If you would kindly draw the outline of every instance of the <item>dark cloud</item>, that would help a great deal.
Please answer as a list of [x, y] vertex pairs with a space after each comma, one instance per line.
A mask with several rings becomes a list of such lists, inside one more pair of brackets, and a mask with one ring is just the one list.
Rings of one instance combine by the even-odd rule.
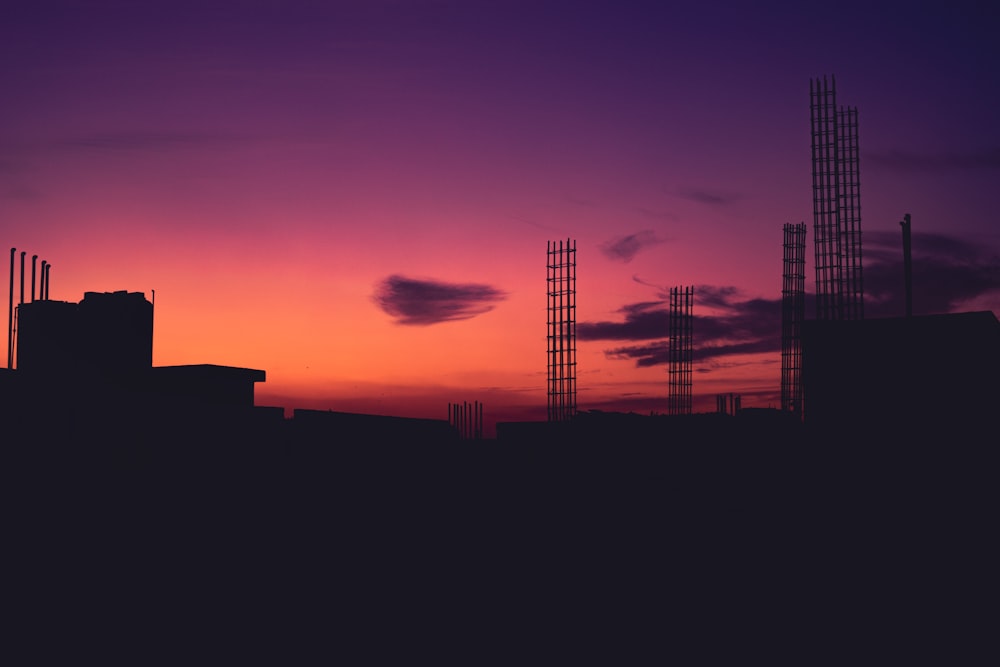
[[[706, 364], [714, 360], [731, 355], [765, 353], [780, 351], [780, 340], [770, 336], [765, 338], [736, 343], [712, 345], [696, 345], [692, 353], [693, 363]], [[634, 360], [638, 367], [647, 367], [657, 365], [666, 365], [669, 361], [669, 341], [663, 340], [644, 345], [626, 346], [605, 350], [605, 356], [611, 359]], [[700, 370], [708, 371], [723, 367], [715, 363]]]
[[507, 298], [505, 293], [489, 285], [473, 284], [457, 284], [428, 280], [419, 280], [393, 274], [377, 284], [373, 300], [385, 312], [395, 318], [398, 324], [409, 325], [428, 325], [443, 322], [468, 319], [492, 310], [497, 302]]
[[745, 198], [740, 194], [714, 190], [691, 188], [682, 188], [673, 193], [682, 198], [704, 204], [718, 206], [724, 206], [732, 204]]
[[[995, 249], [943, 234], [913, 233], [911, 240], [912, 260], [913, 304], [914, 314], [946, 313], [959, 309], [963, 303], [986, 295], [1000, 289], [1000, 257]], [[905, 313], [904, 282], [901, 235], [884, 232], [870, 232], [865, 234], [865, 250], [863, 274], [866, 316], [898, 316]]]
[[969, 170], [996, 169], [1000, 168], [1000, 148], [993, 148], [980, 151], [960, 153], [919, 154], [902, 151], [890, 151], [882, 153], [865, 153], [866, 165], [888, 169], [911, 172], [918, 171]]
[[669, 363], [669, 344], [667, 340], [661, 340], [647, 345], [627, 346], [605, 350], [605, 356], [610, 359], [627, 360], [634, 360], [637, 367], [645, 367]]
[[[705, 364], [715, 359], [730, 355], [776, 352], [780, 350], [781, 310], [780, 299], [741, 299], [741, 294], [736, 287], [702, 285], [695, 288], [695, 309], [705, 306], [717, 311], [714, 315], [693, 315], [694, 348], [693, 357], [695, 362]], [[577, 335], [582, 340], [649, 341], [636, 345], [628, 345], [604, 350], [607, 358], [634, 360], [638, 367], [668, 364], [669, 309], [667, 300], [627, 303], [618, 310], [625, 318], [620, 322], [582, 322], [578, 324]]]
[[631, 261], [637, 253], [649, 247], [664, 242], [651, 230], [644, 230], [607, 241], [601, 245], [601, 252], [610, 259], [617, 260], [627, 263]]
[[[664, 337], [668, 331], [668, 312], [662, 303], [658, 302], [654, 304], [635, 304], [624, 306], [620, 312], [625, 312], [625, 320], [621, 322], [580, 322], [577, 326], [577, 335], [580, 340], [650, 340]], [[662, 306], [654, 310], [654, 306]]]
[[702, 305], [715, 308], [732, 308], [734, 298], [738, 295], [739, 289], [733, 286], [720, 286], [698, 285], [695, 288], [699, 305]]

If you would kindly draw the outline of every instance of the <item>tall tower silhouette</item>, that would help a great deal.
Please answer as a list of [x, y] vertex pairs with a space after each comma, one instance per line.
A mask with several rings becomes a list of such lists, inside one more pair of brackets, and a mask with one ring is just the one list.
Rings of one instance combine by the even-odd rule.
[[673, 415], [691, 414], [692, 410], [693, 344], [693, 319], [692, 315], [693, 297], [693, 287], [678, 287], [670, 288], [668, 367], [669, 382], [668, 387], [668, 414]]
[[810, 80], [811, 133], [817, 320], [863, 319], [863, 299], [858, 122], [857, 108], [837, 106], [835, 78]]
[[576, 392], [576, 256], [575, 240], [548, 242], [547, 261], [547, 300], [548, 322], [547, 333], [548, 421], [566, 421], [575, 416], [577, 407]]
[[802, 414], [802, 394], [801, 373], [802, 369], [801, 334], [802, 323], [805, 318], [805, 267], [806, 223], [791, 224], [787, 222], [784, 226], [784, 262], [782, 292], [781, 395], [781, 410]]

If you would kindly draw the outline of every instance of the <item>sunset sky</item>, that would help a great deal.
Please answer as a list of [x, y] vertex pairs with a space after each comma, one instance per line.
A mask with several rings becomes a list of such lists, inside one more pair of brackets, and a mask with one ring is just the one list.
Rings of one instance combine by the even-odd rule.
[[152, 0], [39, 1], [5, 7], [0, 24], [0, 242], [52, 262], [50, 298], [78, 302], [86, 291], [155, 291], [154, 365], [209, 363], [264, 369], [268, 380], [257, 386], [257, 404], [446, 418], [448, 402], [482, 401], [487, 422], [546, 417], [546, 243], [572, 237], [578, 246], [579, 408], [666, 411], [666, 291], [673, 285], [695, 285], [695, 411], [713, 410], [717, 392], [741, 393], [743, 407], [775, 406], [779, 397], [782, 224], [807, 222], [807, 292], [813, 269], [809, 112], [809, 79], [835, 75], [839, 103], [859, 108], [866, 311], [869, 316], [902, 314], [900, 219], [912, 214], [916, 313], [1000, 309], [1000, 233], [996, 201], [1000, 188], [1000, 41], [986, 3], [951, 2], [931, 10], [909, 3], [722, 3], [427, 0]]

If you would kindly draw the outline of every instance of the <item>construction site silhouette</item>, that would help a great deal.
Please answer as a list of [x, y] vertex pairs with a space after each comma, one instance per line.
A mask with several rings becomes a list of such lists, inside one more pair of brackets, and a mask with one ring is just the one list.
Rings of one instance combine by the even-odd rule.
[[[906, 312], [896, 317], [864, 318], [855, 109], [837, 110], [834, 87], [812, 81], [817, 312], [808, 320], [803, 292], [805, 224], [786, 225], [782, 319], [781, 408], [742, 408], [738, 394], [720, 395], [715, 413], [694, 413], [691, 404], [694, 287], [671, 288], [669, 415], [582, 410], [577, 403], [576, 241], [550, 242], [547, 257], [548, 421], [497, 423], [495, 438], [483, 438], [483, 407], [478, 401], [448, 404], [446, 420], [364, 414], [255, 405], [255, 385], [266, 381], [266, 370], [218, 365], [153, 366], [153, 305], [141, 292], [87, 292], [79, 302], [52, 300], [49, 262], [31, 262], [30, 290], [26, 290], [26, 252], [11, 248], [7, 368], [0, 368], [2, 453], [13, 514], [14, 569], [30, 580], [35, 614], [55, 595], [65, 601], [64, 613], [87, 616], [96, 597], [120, 609], [142, 608], [155, 597], [159, 614], [182, 607], [188, 623], [212, 625], [212, 599], [232, 614], [241, 604], [298, 607], [314, 588], [350, 611], [322, 621], [369, 634], [393, 614], [415, 619], [426, 613], [428, 599], [462, 610], [490, 599], [490, 624], [511, 608], [522, 626], [554, 627], [538, 597], [627, 609], [632, 622], [694, 627], [697, 617], [723, 623], [715, 601], [726, 599], [724, 613], [745, 619], [775, 607], [784, 633], [815, 638], [818, 627], [850, 621], [906, 642], [907, 633], [933, 619], [941, 641], [928, 654], [960, 657], [960, 624], [974, 622], [961, 592], [979, 586], [987, 557], [982, 542], [994, 523], [1000, 324], [992, 311], [913, 315], [909, 249], [910, 215], [905, 216]], [[638, 591], [668, 589], [685, 611], [667, 618], [636, 613]], [[117, 632], [144, 633], [142, 620], [116, 613]], [[448, 632], [476, 634], [477, 618], [462, 618]], [[605, 656], [620, 659], [625, 649], [616, 643]]]

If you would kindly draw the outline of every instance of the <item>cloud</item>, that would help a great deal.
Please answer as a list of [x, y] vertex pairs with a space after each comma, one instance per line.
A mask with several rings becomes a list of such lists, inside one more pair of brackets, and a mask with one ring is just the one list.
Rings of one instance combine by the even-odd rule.
[[919, 154], [895, 150], [878, 153], [865, 153], [866, 164], [887, 169], [910, 172], [921, 171], [966, 170], [988, 170], [1000, 168], [1000, 146], [980, 151], [930, 154]]
[[492, 310], [497, 302], [507, 298], [505, 293], [489, 285], [473, 284], [458, 284], [429, 280], [419, 280], [393, 274], [377, 284], [373, 300], [383, 311], [395, 318], [398, 324], [424, 326], [443, 322], [468, 319]]
[[628, 263], [641, 251], [649, 247], [664, 242], [651, 230], [643, 230], [638, 232], [606, 241], [600, 248], [602, 253], [610, 259]]
[[[693, 360], [703, 365], [724, 356], [776, 352], [780, 350], [781, 310], [780, 299], [744, 299], [737, 288], [730, 286], [714, 286], [703, 285], [695, 287], [695, 309], [708, 308], [716, 312], [712, 314], [697, 314], [693, 316], [692, 327], [694, 338]], [[661, 295], [661, 300], [626, 304], [618, 310], [625, 318], [619, 322], [582, 322], [577, 325], [577, 336], [581, 340], [645, 341], [640, 344], [605, 349], [605, 356], [610, 359], [633, 360], [638, 368], [668, 364], [669, 307], [665, 296]], [[719, 367], [718, 363], [703, 368], [709, 370]]]
[[579, 322], [577, 326], [577, 335], [580, 340], [650, 340], [664, 337], [669, 330], [668, 326], [669, 314], [662, 302], [648, 302], [623, 306], [619, 311], [625, 313], [625, 319], [621, 322], [600, 321], [596, 322]]
[[[911, 239], [913, 295], [914, 314], [948, 313], [963, 309], [966, 303], [981, 301], [1000, 303], [1000, 257], [996, 249], [945, 234], [913, 232]], [[905, 313], [901, 235], [887, 232], [867, 232], [865, 236], [865, 248], [863, 272], [866, 317], [899, 316]]]
[[677, 190], [674, 194], [682, 198], [704, 204], [716, 206], [724, 206], [732, 204], [743, 199], [743, 195], [736, 193], [727, 192], [716, 190], [693, 188], [682, 188]]

